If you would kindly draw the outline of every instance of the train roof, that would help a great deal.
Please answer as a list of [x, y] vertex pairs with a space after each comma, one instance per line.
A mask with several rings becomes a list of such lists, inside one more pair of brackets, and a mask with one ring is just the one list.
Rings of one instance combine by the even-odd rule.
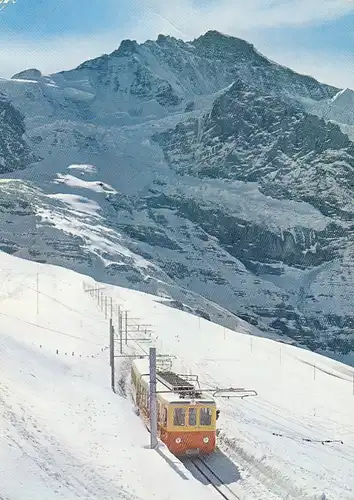
[[[213, 397], [197, 390], [199, 397], [192, 397], [186, 393], [182, 397], [183, 391], [194, 390], [194, 386], [172, 371], [165, 372], [160, 372], [160, 376], [158, 377], [156, 389], [159, 397], [169, 403], [179, 404], [183, 403], [187, 404], [193, 402], [197, 403], [214, 405], [215, 401]], [[141, 359], [135, 359], [132, 364], [137, 372], [141, 375], [141, 378], [148, 386], [150, 381], [149, 374], [149, 360], [145, 358]], [[171, 389], [172, 386], [180, 388], [181, 392], [177, 392], [178, 388], [174, 393]], [[159, 369], [157, 365], [157, 373]]]

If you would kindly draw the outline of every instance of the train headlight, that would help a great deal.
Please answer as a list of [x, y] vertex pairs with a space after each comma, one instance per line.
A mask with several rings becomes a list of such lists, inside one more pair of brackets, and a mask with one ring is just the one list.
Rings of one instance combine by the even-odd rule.
[[183, 441], [182, 440], [179, 436], [178, 439], [177, 437], [175, 441], [178, 445], [179, 444]]
[[208, 437], [204, 437], [203, 440], [203, 441], [206, 445], [209, 441], [209, 438]]

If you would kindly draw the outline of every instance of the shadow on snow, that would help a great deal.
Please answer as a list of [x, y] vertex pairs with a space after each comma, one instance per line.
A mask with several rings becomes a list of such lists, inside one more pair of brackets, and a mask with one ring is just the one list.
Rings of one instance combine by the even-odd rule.
[[[216, 486], [223, 485], [227, 485], [238, 482], [242, 478], [238, 468], [218, 447], [212, 455], [202, 458], [203, 462], [215, 472], [216, 476], [212, 476], [213, 482]], [[203, 484], [206, 485], [211, 484], [193, 465], [190, 461], [190, 459], [184, 458], [180, 460], [183, 464], [195, 478]]]

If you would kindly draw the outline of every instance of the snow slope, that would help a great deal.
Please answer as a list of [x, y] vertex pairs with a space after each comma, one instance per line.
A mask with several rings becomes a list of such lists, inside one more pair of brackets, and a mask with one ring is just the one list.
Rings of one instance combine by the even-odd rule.
[[304, 101], [305, 108], [310, 112], [312, 112], [323, 118], [339, 125], [343, 132], [347, 134], [351, 140], [353, 140], [354, 134], [354, 91], [348, 88], [344, 88], [337, 93], [334, 97], [322, 100], [323, 101], [305, 100]]
[[[176, 500], [182, 495], [186, 498], [216, 498], [205, 490], [163, 446], [160, 454], [148, 449], [149, 435], [133, 412], [129, 400], [112, 394], [109, 379], [107, 341], [107, 325], [82, 288], [82, 277], [66, 270], [49, 266], [38, 266], [1, 253], [0, 335], [0, 498], [5, 500], [75, 500], [79, 499]], [[39, 271], [39, 298], [37, 315], [37, 271]]]
[[[1, 469], [0, 497], [7, 500], [98, 499], [124, 498], [137, 500], [191, 498], [208, 500], [216, 497], [208, 486], [194, 480], [191, 473], [161, 446], [159, 453], [147, 450], [148, 434], [139, 418], [133, 413], [127, 387], [114, 396], [110, 388], [107, 344], [108, 326], [103, 313], [83, 286], [96, 285], [92, 279], [62, 268], [38, 264], [0, 253], [0, 377], [0, 464]], [[113, 310], [119, 304], [127, 310], [130, 320], [153, 325], [152, 342], [159, 352], [176, 356], [174, 368], [198, 374], [203, 385], [226, 387], [233, 386], [257, 389], [258, 398], [218, 400], [221, 409], [219, 443], [220, 449], [210, 461], [229, 488], [243, 500], [353, 500], [354, 476], [352, 465], [354, 446], [354, 423], [353, 371], [350, 367], [298, 348], [255, 336], [258, 330], [245, 326], [237, 333], [161, 304], [164, 299], [122, 288], [101, 285], [107, 297], [112, 297]], [[116, 377], [122, 387], [129, 382], [128, 365], [125, 361], [117, 365]], [[127, 352], [147, 350], [148, 345], [130, 341]]]

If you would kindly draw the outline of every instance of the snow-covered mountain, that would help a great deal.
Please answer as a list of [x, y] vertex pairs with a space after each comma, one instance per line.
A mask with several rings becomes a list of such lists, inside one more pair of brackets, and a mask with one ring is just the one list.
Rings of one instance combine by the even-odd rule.
[[[154, 344], [159, 354], [171, 354], [177, 372], [198, 375], [201, 387], [240, 387], [257, 390], [258, 396], [242, 400], [215, 397], [221, 413], [218, 422], [218, 449], [206, 462], [218, 475], [228, 499], [236, 495], [241, 500], [352, 500], [354, 487], [353, 456], [354, 441], [353, 422], [352, 368], [303, 349], [260, 338], [255, 327], [240, 327], [236, 333], [184, 312], [165, 307], [162, 298], [103, 284], [64, 268], [31, 262], [0, 252], [0, 474], [0, 497], [7, 500], [117, 500], [178, 500], [215, 500], [220, 497], [200, 475], [193, 474], [160, 443], [158, 451], [149, 450], [149, 435], [141, 419], [134, 414], [129, 387], [129, 359], [116, 358], [116, 395], [111, 391], [108, 342], [108, 319], [88, 290], [98, 287], [108, 299], [112, 298], [113, 321], [116, 326], [117, 305], [129, 311], [129, 342], [124, 347], [124, 354], [143, 354]], [[151, 342], [139, 342], [143, 324], [151, 324]]]
[[1, 124], [4, 131], [0, 145], [2, 164], [0, 199], [1, 250], [30, 259], [58, 264], [86, 273], [98, 279], [163, 296], [174, 305], [234, 328], [242, 323], [241, 318], [258, 326], [265, 335], [284, 335], [304, 344], [339, 355], [354, 350], [354, 306], [350, 296], [354, 285], [352, 240], [354, 148], [342, 127], [350, 127], [349, 118], [339, 126], [326, 120], [321, 110], [339, 104], [349, 94], [269, 61], [247, 42], [212, 31], [188, 43], [164, 35], [140, 45], [133, 41], [124, 41], [115, 52], [84, 63], [75, 69], [44, 77], [36, 68], [24, 71], [7, 80], [0, 80], [3, 110]]
[[348, 132], [350, 137], [353, 138], [354, 134], [354, 90], [346, 88], [341, 90], [333, 97], [317, 101], [307, 102], [309, 109], [320, 116], [337, 124], [346, 132]]

